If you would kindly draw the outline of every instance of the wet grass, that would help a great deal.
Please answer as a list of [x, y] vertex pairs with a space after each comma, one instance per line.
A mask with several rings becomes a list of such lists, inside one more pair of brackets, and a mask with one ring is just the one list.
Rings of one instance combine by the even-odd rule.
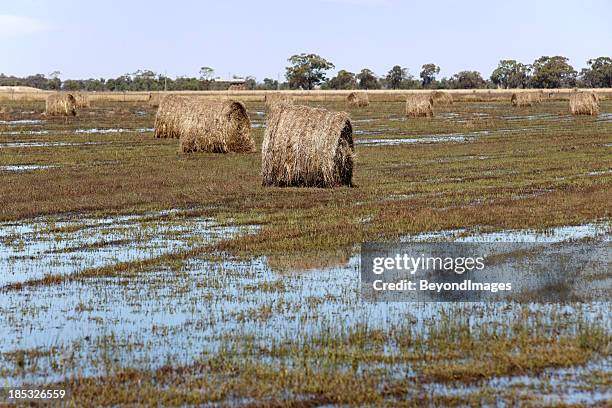
[[[352, 256], [357, 243], [441, 230], [484, 231], [544, 229], [610, 220], [612, 122], [605, 118], [569, 117], [566, 102], [552, 101], [533, 108], [515, 109], [502, 102], [457, 103], [440, 109], [434, 119], [403, 120], [403, 103], [377, 102], [352, 113], [357, 141], [423, 139], [436, 143], [356, 144], [355, 189], [261, 188], [259, 153], [241, 155], [179, 154], [176, 140], [155, 139], [146, 129], [152, 126], [154, 112], [144, 105], [101, 103], [71, 119], [45, 119], [41, 103], [12, 104], [12, 113], [0, 119], [43, 121], [0, 123], [0, 165], [0, 232], [0, 244], [14, 249], [19, 256], [0, 265], [6, 273], [13, 266], [51, 257], [41, 275], [11, 281], [0, 290], [0, 330], [9, 333], [0, 340], [0, 381], [15, 384], [51, 384], [71, 389], [74, 406], [135, 405], [311, 406], [326, 405], [419, 406], [605, 404], [610, 398], [610, 304], [560, 305], [480, 305], [366, 304], [359, 299], [358, 274]], [[217, 228], [245, 226], [245, 230], [209, 241], [175, 231], [202, 219], [213, 219]], [[121, 259], [122, 251], [157, 239], [180, 240], [183, 245], [168, 253], [149, 252], [145, 258]], [[106, 264], [60, 271], [78, 253], [88, 260], [111, 248], [119, 252]], [[253, 124], [263, 125], [262, 104], [248, 103]], [[3, 166], [53, 166], [14, 172], [1, 170]], [[42, 239], [48, 240], [45, 252], [27, 251]], [[258, 146], [262, 145], [263, 127], [252, 129]], [[612, 111], [612, 101], [602, 102], [602, 113]], [[340, 103], [324, 103], [328, 108], [345, 109]], [[87, 129], [121, 129], [86, 134]], [[463, 135], [463, 139], [444, 139], [445, 135]], [[32, 225], [32, 232], [12, 231]]]

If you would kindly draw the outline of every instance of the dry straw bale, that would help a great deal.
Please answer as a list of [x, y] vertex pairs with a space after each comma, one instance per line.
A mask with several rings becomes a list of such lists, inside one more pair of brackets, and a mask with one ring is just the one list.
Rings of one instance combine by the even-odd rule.
[[160, 102], [162, 98], [160, 93], [149, 93], [147, 102], [150, 107], [159, 107], [160, 103]]
[[594, 92], [575, 92], [570, 95], [570, 101], [569, 101], [571, 113], [577, 115], [597, 115], [599, 112], [599, 100], [597, 96]]
[[347, 97], [347, 102], [350, 107], [367, 107], [369, 104], [369, 100], [368, 96], [366, 92], [351, 92]]
[[77, 113], [76, 108], [77, 103], [75, 98], [72, 94], [66, 93], [55, 93], [48, 96], [46, 100], [46, 116], [76, 116]]
[[241, 91], [246, 90], [246, 86], [242, 84], [233, 84], [229, 86], [228, 91]]
[[180, 137], [180, 143], [181, 151], [185, 153], [199, 151], [217, 153], [240, 152], [254, 152], [255, 144], [250, 134], [251, 125], [246, 108], [241, 102], [231, 100], [219, 101], [191, 98], [182, 105], [178, 123], [178, 130]]
[[281, 92], [277, 92], [273, 93], [266, 93], [264, 96], [264, 102], [267, 109], [270, 110], [273, 106], [278, 105], [287, 104], [291, 105], [294, 104], [294, 99], [288, 95]]
[[352, 126], [347, 113], [329, 111], [325, 109], [279, 103], [268, 117], [262, 148], [262, 173], [264, 186], [280, 186], [331, 187], [343, 185], [352, 186], [354, 146], [352, 136]]
[[179, 125], [181, 116], [186, 107], [187, 98], [174, 95], [169, 95], [160, 102], [155, 119], [155, 137], [160, 138], [180, 138]]
[[429, 94], [415, 94], [407, 96], [406, 105], [406, 116], [411, 117], [433, 117], [433, 97]]
[[87, 93], [79, 92], [80, 93], [75, 93], [74, 95], [76, 102], [76, 107], [79, 108], [90, 108], [91, 105], [89, 96]]
[[451, 94], [447, 92], [439, 91], [436, 91], [432, 92], [431, 96], [435, 105], [452, 105], [453, 103], [453, 98]]
[[538, 92], [514, 92], [511, 97], [511, 102], [512, 106], [517, 107], [527, 107], [535, 105], [542, 101], [542, 94]]

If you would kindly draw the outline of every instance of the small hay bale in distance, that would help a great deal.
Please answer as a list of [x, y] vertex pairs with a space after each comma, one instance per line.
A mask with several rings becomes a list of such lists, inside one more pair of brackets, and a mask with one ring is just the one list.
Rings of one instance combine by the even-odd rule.
[[76, 116], [77, 112], [76, 106], [77, 104], [75, 97], [71, 94], [67, 93], [53, 93], [47, 97], [46, 102], [46, 108], [45, 112], [47, 116]]
[[406, 117], [433, 117], [433, 97], [429, 94], [415, 94], [407, 96], [406, 105]]
[[282, 104], [276, 106], [273, 114], [268, 117], [262, 148], [262, 182], [264, 186], [293, 187], [321, 187], [352, 186], [354, 147], [352, 136], [352, 126], [348, 114], [344, 112], [335, 112], [324, 109], [296, 105]]
[[148, 98], [147, 104], [151, 107], [159, 107], [161, 99], [161, 94], [159, 93], [149, 93]]
[[452, 105], [454, 101], [452, 96], [450, 93], [441, 91], [434, 91], [431, 95], [434, 105]]
[[250, 134], [251, 125], [245, 105], [240, 102], [232, 100], [219, 101], [191, 98], [182, 104], [178, 120], [178, 130], [180, 141], [180, 150], [185, 153], [196, 152], [226, 153], [231, 152], [243, 153], [255, 151], [255, 143]]
[[368, 96], [366, 92], [351, 92], [347, 97], [347, 102], [350, 107], [365, 107], [369, 106], [369, 100]]
[[594, 92], [575, 92], [570, 95], [570, 101], [569, 101], [571, 113], [575, 115], [597, 115], [599, 112], [599, 100], [597, 96]]
[[293, 105], [294, 103], [294, 99], [287, 95], [280, 92], [274, 93], [266, 93], [264, 96], [264, 102], [267, 109], [270, 110], [273, 106], [278, 105], [286, 104]]
[[155, 137], [160, 138], [180, 138], [179, 125], [182, 112], [186, 109], [187, 98], [174, 95], [169, 95], [161, 100], [156, 114], [154, 127], [155, 131]]
[[517, 107], [529, 107], [538, 104], [542, 101], [542, 95], [538, 92], [514, 92], [511, 97], [511, 102], [512, 106]]
[[86, 109], [91, 107], [90, 99], [88, 94], [83, 92], [79, 92], [72, 95], [75, 97], [76, 103], [76, 107], [78, 108], [82, 108]]
[[243, 84], [233, 84], [229, 86], [228, 91], [242, 91], [246, 90], [246, 86]]

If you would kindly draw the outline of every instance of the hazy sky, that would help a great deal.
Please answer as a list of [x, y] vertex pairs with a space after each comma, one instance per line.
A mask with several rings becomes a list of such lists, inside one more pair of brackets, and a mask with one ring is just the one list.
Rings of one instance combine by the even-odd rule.
[[140, 69], [150, 69], [173, 76], [182, 75], [195, 76], [202, 65], [214, 67], [216, 76], [253, 75], [260, 81], [265, 77], [283, 76], [288, 56], [303, 52], [314, 52], [332, 61], [337, 68], [356, 72], [365, 67], [384, 75], [395, 63], [408, 68], [417, 77], [423, 63], [433, 62], [441, 66], [443, 77], [462, 70], [478, 70], [487, 78], [500, 59], [515, 59], [528, 64], [541, 55], [565, 55], [578, 71], [590, 57], [612, 56], [612, 1], [603, 0], [455, 1], [345, 0], [258, 1], [134, 0], [0, 0], [0, 73], [19, 75], [62, 71], [62, 78], [113, 77]]

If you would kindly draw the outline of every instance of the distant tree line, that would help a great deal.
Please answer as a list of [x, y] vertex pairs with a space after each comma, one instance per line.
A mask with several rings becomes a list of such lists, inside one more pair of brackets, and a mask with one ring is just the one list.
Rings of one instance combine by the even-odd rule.
[[[488, 79], [484, 79], [479, 71], [461, 71], [448, 78], [438, 78], [440, 67], [433, 63], [423, 64], [418, 78], [411, 75], [407, 69], [395, 64], [386, 74], [379, 76], [366, 67], [356, 74], [341, 68], [333, 78], [327, 78], [327, 72], [335, 68], [334, 64], [318, 55], [305, 53], [291, 56], [288, 60], [289, 64], [286, 68], [285, 83], [267, 77], [258, 83], [254, 77], [246, 77], [243, 87], [250, 90], [301, 89], [469, 89], [496, 88], [529, 88], [612, 87], [612, 57], [600, 57], [586, 61], [588, 66], [578, 73], [569, 63], [568, 58], [561, 56], [543, 56], [537, 59], [531, 64], [525, 64], [512, 60], [501, 60]], [[0, 86], [28, 86], [47, 90], [126, 91], [227, 90], [231, 83], [213, 79], [213, 69], [209, 67], [201, 67], [198, 77], [179, 77], [173, 78], [147, 70], [141, 70], [114, 78], [95, 78], [76, 80], [70, 79], [60, 80], [61, 73], [56, 71], [48, 75], [38, 74], [22, 78], [0, 74]]]

